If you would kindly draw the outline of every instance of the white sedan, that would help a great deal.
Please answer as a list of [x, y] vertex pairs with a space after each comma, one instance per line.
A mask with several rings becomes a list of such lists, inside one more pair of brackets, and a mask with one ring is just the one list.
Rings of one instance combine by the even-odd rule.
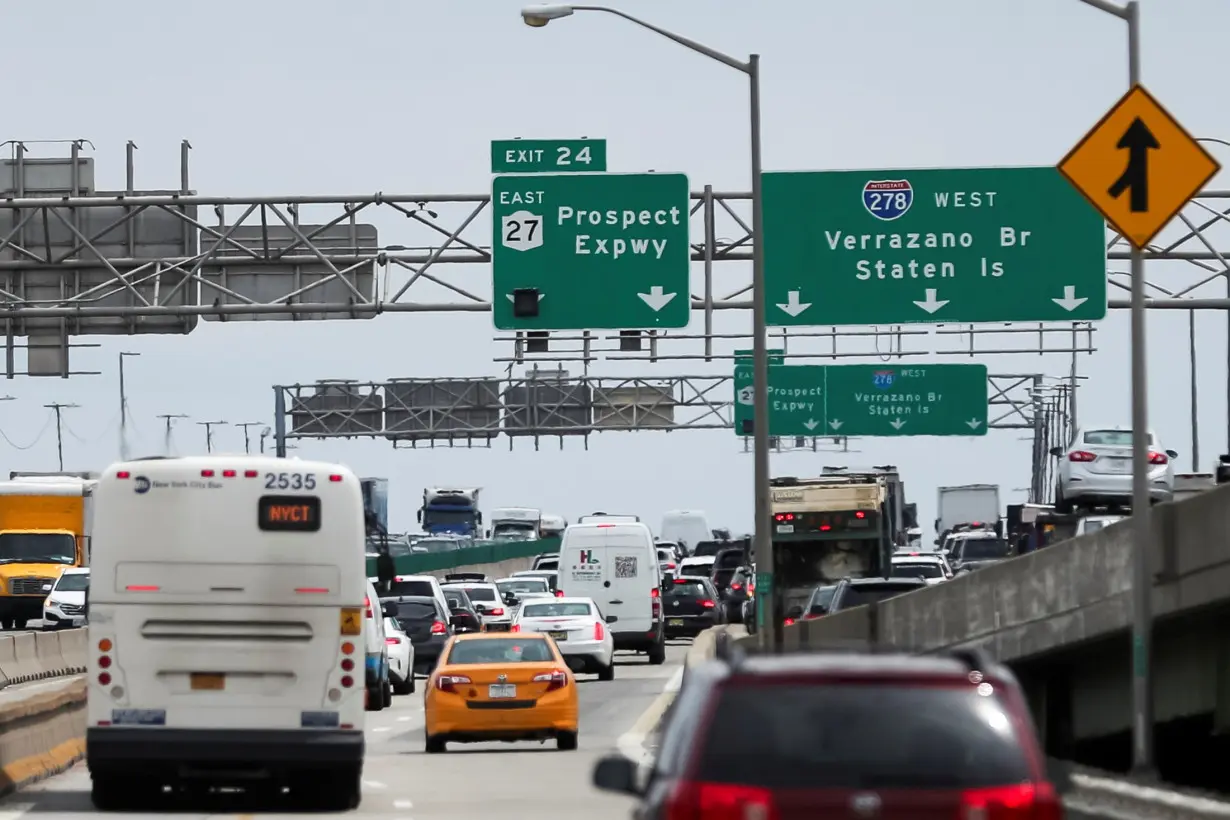
[[[614, 680], [614, 644], [607, 622], [591, 598], [575, 597], [563, 597], [550, 600], [528, 600], [519, 609], [511, 631], [545, 633], [554, 640], [572, 672], [595, 672], [602, 681]], [[617, 620], [611, 616], [610, 622]]]
[[415, 693], [414, 658], [414, 650], [412, 641], [403, 631], [395, 618], [385, 618], [385, 633], [389, 659], [391, 685], [394, 694], [399, 695]]

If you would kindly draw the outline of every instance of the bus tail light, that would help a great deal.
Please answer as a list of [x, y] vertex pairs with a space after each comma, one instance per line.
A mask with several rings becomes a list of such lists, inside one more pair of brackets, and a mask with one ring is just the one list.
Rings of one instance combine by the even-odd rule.
[[339, 474], [331, 474], [329, 477], [329, 481], [335, 483], [343, 481], [343, 476]]
[[108, 670], [112, 665], [112, 659], [109, 653], [114, 649], [114, 645], [111, 639], [104, 638], [98, 641], [97, 647], [99, 654], [97, 661], [97, 666], [100, 670], [97, 680], [100, 685], [107, 686], [111, 684], [113, 679], [111, 674]]
[[128, 471], [117, 471], [115, 477], [118, 479], [127, 479], [131, 477], [131, 473]]
[[342, 608], [340, 612], [340, 634], [344, 636], [356, 636], [361, 634], [361, 630], [363, 618], [362, 611], [358, 608]]
[[255, 478], [259, 476], [259, 472], [256, 470], [244, 470], [244, 478]]
[[215, 471], [211, 469], [202, 469], [200, 473], [201, 477], [207, 478], [214, 477]]
[[222, 471], [222, 477], [227, 478], [233, 478], [237, 476], [236, 470], [232, 469], [227, 469]]

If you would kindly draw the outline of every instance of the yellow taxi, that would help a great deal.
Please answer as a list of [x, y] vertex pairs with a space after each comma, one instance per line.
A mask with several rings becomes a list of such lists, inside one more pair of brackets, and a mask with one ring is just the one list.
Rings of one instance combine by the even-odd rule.
[[453, 636], [446, 645], [425, 689], [425, 752], [443, 753], [448, 742], [517, 741], [555, 739], [559, 751], [576, 750], [578, 738], [578, 697], [576, 681], [552, 639], [544, 634], [488, 632]]

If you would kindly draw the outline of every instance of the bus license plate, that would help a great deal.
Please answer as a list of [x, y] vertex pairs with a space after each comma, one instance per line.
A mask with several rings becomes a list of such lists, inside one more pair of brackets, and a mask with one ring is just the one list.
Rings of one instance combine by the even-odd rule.
[[553, 640], [560, 641], [566, 641], [569, 634], [565, 631], [555, 631], [553, 632], [549, 632], [548, 634]]
[[512, 684], [494, 684], [489, 686], [489, 697], [492, 699], [507, 699], [516, 697], [516, 685]]
[[192, 673], [190, 676], [190, 685], [192, 690], [197, 690], [216, 691], [223, 690], [225, 686], [225, 675], [218, 673]]

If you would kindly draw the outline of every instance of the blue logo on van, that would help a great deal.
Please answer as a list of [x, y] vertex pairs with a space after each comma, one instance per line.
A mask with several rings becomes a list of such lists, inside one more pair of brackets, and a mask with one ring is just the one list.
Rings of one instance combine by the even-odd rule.
[[141, 476], [137, 476], [134, 480], [134, 491], [138, 494], [146, 494], [151, 488], [151, 482], [147, 477]]

